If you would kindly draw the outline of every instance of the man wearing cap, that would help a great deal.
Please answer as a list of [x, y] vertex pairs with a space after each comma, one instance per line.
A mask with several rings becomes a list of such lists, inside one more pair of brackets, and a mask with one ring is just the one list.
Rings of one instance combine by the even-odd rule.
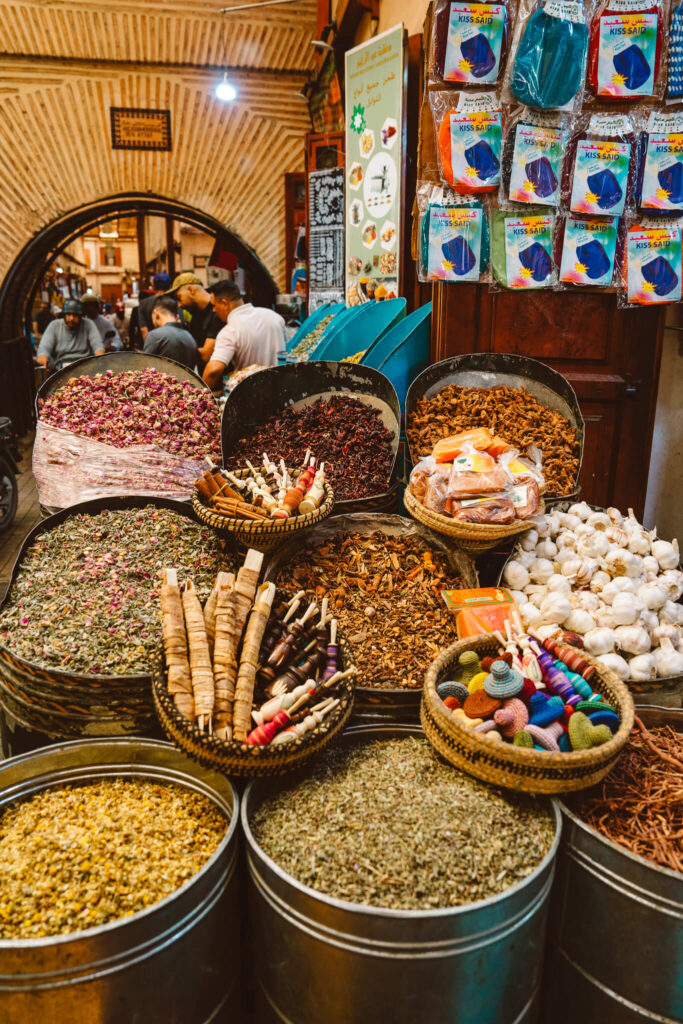
[[200, 374], [211, 358], [218, 333], [224, 326], [223, 322], [216, 314], [213, 307], [211, 293], [204, 288], [198, 276], [191, 272], [184, 272], [177, 276], [173, 283], [171, 293], [180, 307], [191, 315], [191, 320], [187, 328], [197, 344], [198, 352], [198, 367]]
[[138, 327], [144, 343], [148, 333], [154, 326], [152, 318], [152, 314], [156, 300], [160, 296], [166, 293], [170, 287], [172, 281], [168, 273], [161, 272], [154, 275], [153, 280], [153, 284], [154, 294], [141, 300], [138, 306]]
[[104, 354], [104, 347], [100, 334], [95, 325], [90, 319], [84, 318], [81, 303], [73, 299], [67, 299], [64, 303], [63, 310], [64, 318], [52, 321], [47, 327], [41, 339], [37, 354], [37, 362], [44, 367], [59, 367], [87, 356]]
[[266, 367], [277, 365], [279, 352], [283, 351], [287, 343], [284, 319], [271, 309], [256, 307], [243, 301], [239, 286], [234, 282], [226, 280], [218, 282], [213, 288], [213, 301], [215, 311], [224, 325], [218, 336], [211, 358], [203, 374], [203, 379], [213, 390], [219, 387], [226, 369], [231, 364], [236, 371], [255, 364]]
[[81, 304], [84, 316], [93, 322], [99, 333], [106, 350], [120, 351], [122, 347], [122, 342], [117, 330], [111, 322], [101, 314], [99, 297], [92, 293], [87, 293], [81, 297]]

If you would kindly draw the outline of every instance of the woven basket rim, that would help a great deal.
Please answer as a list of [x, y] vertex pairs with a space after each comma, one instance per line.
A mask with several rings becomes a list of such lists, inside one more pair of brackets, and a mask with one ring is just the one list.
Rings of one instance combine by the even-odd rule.
[[[436, 692], [436, 686], [443, 671], [452, 665], [462, 651], [473, 649], [478, 652], [489, 647], [497, 649], [499, 645], [495, 638], [486, 633], [456, 643], [445, 649], [432, 663], [426, 673], [423, 691], [423, 701], [445, 734], [468, 740], [473, 749], [494, 757], [503, 766], [536, 766], [563, 768], [566, 775], [572, 776], [571, 769], [598, 768], [616, 758], [626, 744], [634, 722], [635, 708], [633, 700], [627, 688], [616, 676], [584, 651], [579, 652], [590, 664], [595, 665], [603, 683], [607, 682], [617, 695], [616, 711], [620, 720], [619, 728], [608, 742], [587, 751], [538, 751], [534, 749], [517, 747], [510, 743], [493, 744], [471, 728], [460, 724], [448, 711]], [[608, 703], [615, 703], [606, 697]]]
[[[205, 504], [195, 486], [192, 497], [192, 506], [196, 515], [207, 525], [230, 532], [239, 532], [256, 536], [276, 536], [290, 534], [316, 524], [331, 513], [334, 506], [334, 493], [330, 483], [324, 481], [325, 497], [319, 507], [308, 513], [285, 519], [267, 520], [262, 521], [221, 515]], [[251, 474], [248, 469], [236, 471], [233, 475], [243, 478]]]
[[[519, 520], [509, 524], [463, 524], [458, 521], [425, 508], [413, 495], [408, 484], [403, 499], [407, 509], [414, 518], [438, 532], [453, 537], [478, 542], [494, 541], [524, 533], [533, 528], [533, 521]], [[541, 498], [536, 515], [544, 514], [545, 506]]]

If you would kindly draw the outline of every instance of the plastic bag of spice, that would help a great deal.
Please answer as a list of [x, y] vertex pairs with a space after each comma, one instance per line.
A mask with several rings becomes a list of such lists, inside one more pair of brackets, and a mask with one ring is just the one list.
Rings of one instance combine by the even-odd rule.
[[669, 5], [667, 0], [604, 0], [595, 13], [591, 26], [588, 65], [588, 84], [593, 94], [602, 100], [632, 102], [647, 97], [662, 97], [664, 93], [664, 79], [666, 28], [668, 23]]
[[515, 507], [509, 495], [505, 492], [500, 494], [490, 495], [480, 498], [464, 498], [460, 500], [450, 499], [447, 509], [455, 520], [471, 524], [504, 525], [514, 522], [515, 516]]
[[448, 495], [448, 491], [450, 472], [450, 466], [444, 465], [440, 465], [430, 474], [428, 478], [422, 503], [424, 507], [440, 514], [445, 512]]
[[490, 241], [487, 210], [482, 201], [474, 197], [461, 196], [443, 186], [420, 182], [417, 192], [418, 209], [420, 214], [420, 251], [418, 263], [418, 277], [420, 281], [477, 282], [488, 279], [487, 270], [490, 251]]
[[476, 194], [496, 191], [500, 180], [503, 128], [503, 111], [495, 93], [472, 93], [435, 90], [429, 94], [434, 119], [439, 166], [443, 181], [459, 194]]
[[618, 303], [621, 307], [664, 304], [681, 302], [682, 293], [682, 231], [683, 223], [681, 219], [646, 218], [630, 219], [626, 236], [625, 253], [620, 290], [618, 294]]
[[631, 203], [635, 186], [636, 169], [635, 148], [636, 137], [634, 123], [630, 115], [594, 114], [580, 118], [569, 142], [564, 167], [562, 186], [564, 204], [570, 212], [587, 216], [620, 216]]
[[502, 206], [492, 212], [491, 225], [491, 268], [494, 282], [504, 288], [513, 289], [552, 288], [556, 286], [558, 277], [555, 258], [556, 213], [546, 207], [514, 208], [510, 206]]
[[637, 152], [637, 175], [635, 191], [636, 205], [651, 215], [683, 211], [683, 111], [666, 113], [656, 110], [651, 112], [646, 126], [638, 137]]
[[476, 449], [471, 445], [465, 444], [461, 453], [453, 461], [448, 482], [447, 497], [458, 499], [472, 497], [504, 491], [509, 483], [510, 478], [504, 467], [500, 466], [492, 456]]
[[624, 222], [615, 217], [588, 218], [569, 214], [560, 220], [558, 231], [558, 244], [561, 284], [573, 286], [587, 286], [611, 289], [619, 279], [625, 235]]
[[504, 68], [508, 49], [510, 26], [513, 16], [510, 3], [484, 3], [477, 0], [466, 2], [447, 0], [437, 0], [434, 9], [429, 64], [430, 75], [436, 79], [461, 85], [491, 85], [497, 82]]
[[517, 101], [529, 106], [544, 109], [579, 109], [582, 101], [588, 44], [588, 22], [591, 9], [578, 0], [521, 0], [512, 48], [513, 57], [508, 63], [503, 97], [506, 102]]
[[524, 107], [516, 110], [508, 121], [503, 150], [500, 197], [502, 201], [555, 207], [559, 205], [562, 170], [569, 130], [569, 120], [567, 116], [555, 111], [543, 112]]

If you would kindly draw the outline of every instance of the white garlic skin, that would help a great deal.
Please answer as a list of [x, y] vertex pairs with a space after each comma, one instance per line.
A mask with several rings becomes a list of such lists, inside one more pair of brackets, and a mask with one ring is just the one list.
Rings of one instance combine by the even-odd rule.
[[535, 553], [537, 558], [549, 559], [550, 561], [557, 554], [558, 549], [555, 543], [547, 537], [546, 539], [540, 540], [536, 546]]
[[643, 681], [652, 680], [657, 677], [657, 665], [654, 657], [650, 652], [633, 657], [628, 663], [629, 671], [629, 678], [633, 681]]
[[584, 635], [584, 646], [590, 655], [597, 656], [609, 653], [613, 651], [615, 646], [615, 639], [613, 630], [605, 627], [599, 627], [590, 631]]
[[581, 521], [586, 521], [593, 513], [589, 504], [585, 502], [575, 503], [569, 507], [568, 512], [571, 515], [577, 516]]
[[663, 638], [659, 647], [653, 653], [657, 667], [657, 673], [660, 678], [664, 678], [683, 674], [683, 654], [677, 651], [669, 639]]
[[605, 531], [612, 526], [612, 521], [606, 513], [600, 512], [593, 512], [585, 519], [588, 526], [597, 531]]
[[623, 651], [630, 654], [637, 655], [647, 653], [651, 648], [651, 642], [649, 634], [643, 627], [635, 625], [622, 625], [614, 629], [617, 647]]
[[596, 660], [613, 672], [622, 680], [627, 680], [629, 677], [629, 666], [625, 659], [619, 655], [614, 653], [607, 653], [598, 656]]
[[582, 635], [587, 633], [595, 628], [595, 621], [589, 612], [581, 609], [573, 609], [564, 621], [563, 625], [565, 629]]
[[520, 543], [521, 548], [526, 551], [532, 551], [534, 550], [539, 539], [539, 534], [536, 529], [532, 529], [522, 536]]
[[526, 568], [519, 561], [510, 560], [505, 567], [503, 577], [506, 584], [510, 587], [516, 590], [522, 590], [530, 583], [530, 575]]
[[603, 570], [598, 570], [593, 576], [590, 585], [591, 591], [597, 594], [601, 594], [605, 586], [611, 581], [611, 576]]
[[680, 560], [678, 544], [677, 539], [670, 543], [662, 540], [657, 540], [652, 543], [652, 555], [656, 558], [659, 565], [662, 570], [672, 570], [678, 567]]
[[643, 603], [632, 593], [623, 592], [615, 595], [611, 605], [611, 609], [614, 621], [621, 625], [627, 626], [633, 624], [644, 607]]
[[569, 595], [572, 589], [570, 580], [564, 575], [560, 573], [553, 573], [548, 579], [546, 583], [546, 587], [548, 591], [562, 593]]
[[541, 584], [545, 584], [554, 572], [553, 564], [548, 559], [542, 558], [536, 558], [530, 567], [529, 574], [533, 582]]

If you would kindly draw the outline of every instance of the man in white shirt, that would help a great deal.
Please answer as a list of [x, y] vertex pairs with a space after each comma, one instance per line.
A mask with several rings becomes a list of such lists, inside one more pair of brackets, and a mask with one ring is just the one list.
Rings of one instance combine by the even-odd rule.
[[203, 379], [213, 389], [218, 388], [226, 369], [232, 362], [234, 371], [255, 364], [266, 367], [277, 365], [279, 352], [284, 350], [286, 343], [284, 319], [272, 310], [255, 306], [243, 302], [239, 288], [234, 282], [227, 280], [218, 282], [211, 289], [214, 310], [218, 317], [225, 322], [225, 327], [219, 331], [211, 358], [204, 371]]

